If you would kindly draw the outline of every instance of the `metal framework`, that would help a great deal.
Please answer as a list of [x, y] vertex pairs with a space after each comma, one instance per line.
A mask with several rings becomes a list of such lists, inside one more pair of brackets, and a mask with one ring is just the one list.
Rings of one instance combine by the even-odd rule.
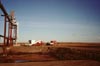
[[13, 46], [14, 43], [16, 43], [17, 37], [17, 24], [14, 16], [14, 12], [13, 10], [9, 16], [6, 10], [2, 4], [0, 0], [0, 8], [4, 15], [0, 15], [3, 16], [4, 16], [4, 35], [0, 35], [0, 37], [3, 37], [3, 50], [5, 55], [6, 53], [6, 47], [9, 46]]

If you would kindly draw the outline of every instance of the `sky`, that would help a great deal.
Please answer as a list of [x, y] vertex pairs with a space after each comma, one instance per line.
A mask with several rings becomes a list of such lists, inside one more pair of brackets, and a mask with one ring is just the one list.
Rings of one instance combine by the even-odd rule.
[[[100, 8], [100, 0], [1, 0], [8, 13], [10, 13], [11, 10], [14, 10], [15, 12], [15, 16], [17, 21], [19, 25], [18, 26], [18, 41], [21, 42], [27, 42], [29, 40], [41, 40], [46, 41], [55, 40], [63, 42], [100, 42]], [[3, 34], [3, 17], [0, 16], [0, 34]], [[0, 14], [2, 14], [2, 12], [0, 9]]]

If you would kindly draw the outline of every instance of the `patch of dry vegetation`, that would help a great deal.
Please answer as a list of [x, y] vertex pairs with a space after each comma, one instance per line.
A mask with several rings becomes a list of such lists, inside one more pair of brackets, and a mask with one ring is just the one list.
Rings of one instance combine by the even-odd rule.
[[100, 61], [100, 51], [94, 51], [88, 50], [78, 49], [64, 48], [50, 48], [50, 50], [49, 54], [54, 57], [55, 57], [60, 60], [95, 60]]
[[[0, 62], [16, 62], [14, 61], [19, 60], [34, 61], [48, 61], [63, 60], [93, 60], [100, 61], [100, 49], [95, 47], [92, 47], [97, 45], [93, 45], [93, 44], [89, 46], [87, 43], [87, 45], [75, 44], [76, 45], [70, 44], [72, 45], [68, 44], [59, 44], [58, 42], [58, 44], [51, 46], [45, 46], [47, 45], [39, 46], [22, 46], [10, 47], [10, 50], [8, 51], [8, 55], [9, 56], [3, 57], [1, 53], [0, 58], [1, 61]], [[98, 46], [100, 47], [98, 44], [97, 46]], [[92, 48], [89, 47], [91, 46]]]

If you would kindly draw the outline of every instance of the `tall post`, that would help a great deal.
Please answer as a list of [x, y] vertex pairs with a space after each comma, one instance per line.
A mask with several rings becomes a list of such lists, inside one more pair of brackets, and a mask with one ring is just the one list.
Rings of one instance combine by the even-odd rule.
[[4, 42], [3, 51], [4, 55], [7, 55], [6, 50], [6, 25], [7, 23], [6, 18], [6, 14], [4, 17]]
[[9, 29], [10, 33], [10, 47], [12, 44], [12, 24], [10, 24], [10, 31]]
[[10, 38], [10, 23], [8, 23], [8, 35], [7, 42], [7, 46], [9, 46], [10, 40], [9, 42]]
[[15, 40], [15, 44], [17, 44], [17, 26], [14, 26], [14, 34]]

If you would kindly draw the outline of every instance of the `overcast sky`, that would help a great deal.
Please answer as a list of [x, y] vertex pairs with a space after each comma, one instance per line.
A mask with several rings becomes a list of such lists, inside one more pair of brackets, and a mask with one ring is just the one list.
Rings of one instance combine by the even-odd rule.
[[[100, 42], [100, 0], [1, 0], [8, 13], [10, 13], [11, 10], [13, 10], [15, 11], [15, 15], [16, 19], [19, 24], [18, 42], [19, 41], [24, 41], [26, 42], [31, 39], [36, 40], [40, 40], [47, 41], [54, 40], [68, 42]], [[3, 23], [3, 17], [0, 16], [0, 34], [3, 34], [3, 29], [2, 31]], [[1, 14], [2, 14], [1, 10], [0, 13]]]

